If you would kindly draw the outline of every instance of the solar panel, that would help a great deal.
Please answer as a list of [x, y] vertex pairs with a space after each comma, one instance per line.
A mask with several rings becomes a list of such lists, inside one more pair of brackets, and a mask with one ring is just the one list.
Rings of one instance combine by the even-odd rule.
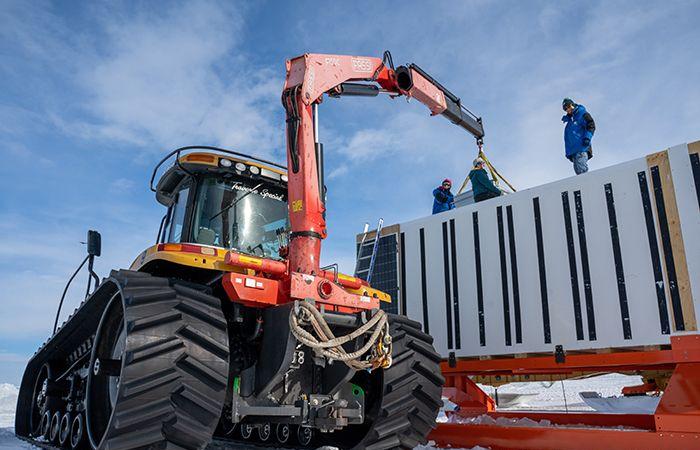
[[[384, 236], [380, 236], [377, 251], [375, 263], [372, 273], [371, 282], [372, 287], [378, 289], [391, 295], [392, 303], [381, 302], [381, 308], [387, 312], [397, 314], [399, 313], [399, 308], [398, 293], [399, 289], [398, 280], [398, 271], [397, 234], [393, 233]], [[365, 280], [368, 278], [372, 249], [374, 245], [374, 239], [365, 241], [361, 250], [358, 243], [356, 247], [360, 255], [358, 262], [358, 269], [357, 276]]]

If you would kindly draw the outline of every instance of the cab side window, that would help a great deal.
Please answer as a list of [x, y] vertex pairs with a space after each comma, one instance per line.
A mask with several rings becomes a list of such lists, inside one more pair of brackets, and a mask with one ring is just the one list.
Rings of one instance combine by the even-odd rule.
[[188, 200], [190, 192], [190, 186], [188, 185], [181, 189], [178, 193], [174, 204], [173, 204], [168, 227], [166, 242], [175, 243], [181, 242]]

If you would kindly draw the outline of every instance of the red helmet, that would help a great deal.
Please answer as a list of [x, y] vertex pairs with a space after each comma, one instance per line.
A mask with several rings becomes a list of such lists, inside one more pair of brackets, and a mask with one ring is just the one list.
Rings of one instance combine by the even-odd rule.
[[442, 184], [446, 183], [450, 183], [448, 184], [452, 185], [452, 181], [448, 178], [444, 179], [442, 182]]

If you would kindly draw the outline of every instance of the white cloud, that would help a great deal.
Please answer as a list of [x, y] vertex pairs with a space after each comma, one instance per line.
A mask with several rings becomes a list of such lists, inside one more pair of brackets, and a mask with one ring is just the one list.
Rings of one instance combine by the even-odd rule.
[[[85, 240], [86, 230], [96, 223], [95, 217], [102, 217], [102, 256], [95, 260], [95, 269], [100, 277], [108, 276], [110, 269], [127, 268], [140, 251], [154, 243], [158, 218], [138, 207], [114, 201], [104, 205], [66, 205], [62, 215], [46, 213], [32, 218], [19, 214], [4, 214], [0, 216], [0, 284], [3, 288], [0, 297], [4, 312], [0, 316], [0, 338], [9, 337], [21, 339], [45, 336], [50, 332], [58, 302], [66, 282], [85, 255], [85, 246], [80, 243]], [[65, 318], [81, 301], [85, 293], [87, 275], [84, 268], [69, 290], [61, 317]]]
[[403, 135], [395, 133], [393, 129], [364, 129], [356, 132], [349, 138], [347, 144], [340, 150], [350, 161], [370, 161], [382, 156], [399, 151], [401, 144], [404, 139]]
[[[598, 123], [592, 168], [639, 156], [677, 142], [697, 139], [696, 119], [700, 111], [698, 36], [692, 23], [680, 23], [692, 8], [680, 4], [675, 8], [646, 4], [604, 2], [582, 6], [573, 20], [566, 4], [548, 5], [543, 9], [488, 2], [418, 4], [398, 10], [362, 9], [346, 5], [289, 15], [291, 38], [287, 29], [269, 31], [284, 52], [322, 51], [379, 56], [384, 48], [393, 49], [396, 63], [414, 60], [457, 94], [485, 120], [487, 153], [497, 167], [521, 189], [573, 174], [570, 163], [563, 157], [560, 99], [568, 94], [588, 105]], [[159, 152], [166, 146], [195, 143], [218, 143], [263, 156], [273, 153], [281, 160], [284, 135], [279, 97], [283, 72], [280, 58], [258, 53], [258, 44], [245, 35], [245, 17], [237, 4], [210, 2], [154, 4], [138, 3], [136, 12], [107, 4], [90, 6], [99, 16], [88, 29], [72, 29], [51, 3], [1, 3], [0, 8], [0, 38], [20, 49], [37, 73], [44, 94], [35, 111], [22, 106], [0, 105], [0, 132], [13, 136], [51, 125], [80, 139], [129, 144]], [[324, 260], [352, 271], [352, 239], [365, 220], [373, 223], [382, 215], [388, 224], [429, 214], [432, 188], [447, 176], [460, 183], [476, 153], [473, 138], [441, 118], [431, 118], [422, 104], [375, 99], [342, 100], [342, 120], [323, 122], [329, 183], [329, 238], [324, 249]], [[43, 333], [63, 283], [82, 253], [83, 231], [95, 217], [113, 226], [105, 231], [105, 256], [100, 262], [101, 276], [110, 268], [128, 265], [130, 258], [153, 240], [158, 217], [113, 202], [93, 213], [93, 205], [64, 206], [31, 224], [20, 220], [3, 228], [5, 217], [0, 217], [0, 249], [25, 267], [1, 271], [0, 284], [13, 287], [0, 295], [12, 299], [13, 313], [0, 318], [0, 328], [23, 333]], [[3, 64], [0, 75], [22, 76], [12, 64]], [[129, 188], [130, 174], [119, 175], [114, 187]], [[41, 259], [41, 271], [27, 266]], [[91, 213], [90, 219], [74, 220]]]
[[332, 169], [328, 174], [326, 178], [329, 180], [335, 179], [348, 173], [349, 169], [348, 165], [344, 164], [339, 166]]
[[[341, 137], [337, 139], [338, 152], [345, 156], [350, 163], [363, 163], [394, 156], [404, 161], [418, 161], [431, 158], [446, 151], [446, 141], [457, 142], [461, 140], [473, 145], [474, 139], [469, 135], [464, 133], [461, 129], [451, 128], [449, 134], [440, 133], [446, 128], [443, 117], [431, 118], [427, 109], [417, 102], [413, 102], [409, 105], [401, 104], [379, 109], [389, 117], [380, 128], [367, 128], [361, 129], [351, 134], [346, 138]], [[342, 136], [337, 129], [335, 136]], [[375, 110], [372, 114], [383, 115]]]
[[278, 99], [283, 73], [254, 63], [242, 49], [242, 7], [236, 2], [196, 1], [181, 3], [152, 5], [139, 3], [134, 11], [107, 5], [94, 5], [88, 10], [98, 17], [95, 28], [72, 30], [61, 17], [52, 15], [50, 4], [37, 4], [35, 15], [31, 17], [21, 8], [5, 8], [2, 15], [11, 26], [1, 33], [31, 54], [34, 65], [45, 66], [50, 77], [65, 80], [75, 91], [75, 97], [46, 101], [40, 114], [49, 117], [49, 122], [64, 133], [86, 140], [117, 141], [160, 152], [166, 147], [203, 143], [220, 145], [253, 152], [261, 156], [280, 156], [283, 136], [281, 114]]
[[118, 178], [111, 183], [109, 188], [110, 192], [117, 193], [122, 193], [130, 191], [137, 185], [133, 180], [125, 178]]
[[30, 149], [22, 143], [13, 141], [10, 140], [1, 144], [0, 152], [10, 156], [14, 159], [33, 164], [39, 164], [44, 167], [49, 167], [53, 166], [53, 161]]
[[0, 133], [7, 136], [14, 136], [26, 132], [30, 130], [34, 130], [45, 123], [45, 118], [35, 112], [22, 107], [11, 105], [0, 104]]

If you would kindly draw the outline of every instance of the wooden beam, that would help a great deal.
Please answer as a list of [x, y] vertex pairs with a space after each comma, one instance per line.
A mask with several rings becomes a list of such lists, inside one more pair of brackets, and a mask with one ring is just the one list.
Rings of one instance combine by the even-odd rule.
[[[662, 189], [667, 221], [669, 230], [674, 263], [676, 272], [677, 286], [680, 295], [684, 326], [684, 331], [697, 331], [697, 324], [691, 289], [689, 273], [687, 264], [679, 214], [667, 150], [646, 156], [648, 168], [658, 167]], [[664, 272], [668, 275], [667, 268], [664, 261]], [[670, 297], [668, 282], [666, 283], [667, 293]], [[674, 317], [674, 329], [678, 328]], [[653, 202], [655, 211], [657, 202]]]
[[700, 141], [697, 141], [693, 142], [688, 144], [689, 153], [700, 153]]

